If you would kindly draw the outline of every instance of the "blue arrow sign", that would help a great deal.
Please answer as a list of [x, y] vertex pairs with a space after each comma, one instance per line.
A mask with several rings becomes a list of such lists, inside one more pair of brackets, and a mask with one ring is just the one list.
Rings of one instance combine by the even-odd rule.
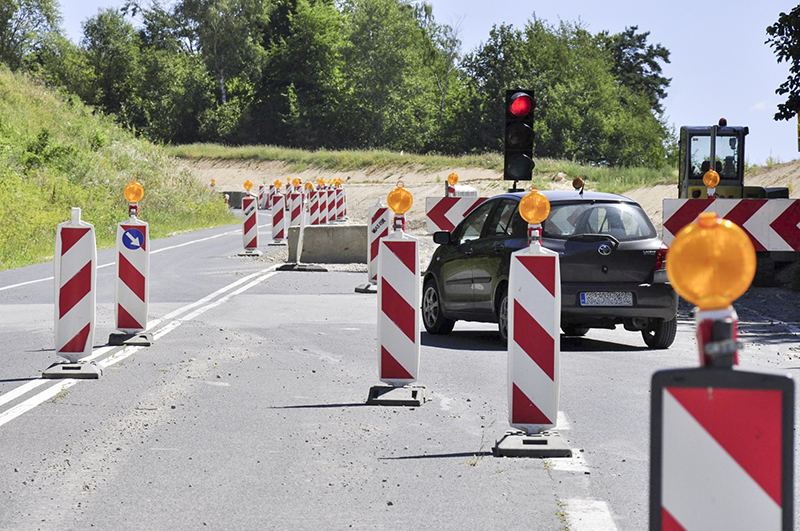
[[131, 250], [135, 250], [140, 249], [144, 242], [144, 237], [143, 233], [139, 230], [135, 228], [132, 228], [127, 230], [123, 233], [122, 240], [123, 245], [127, 248]]

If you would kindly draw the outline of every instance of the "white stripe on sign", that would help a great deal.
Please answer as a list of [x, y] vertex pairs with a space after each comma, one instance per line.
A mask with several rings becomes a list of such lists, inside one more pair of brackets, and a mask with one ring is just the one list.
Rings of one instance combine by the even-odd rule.
[[[198, 309], [179, 320], [173, 320], [159, 330], [154, 332], [154, 339], [158, 339], [178, 328], [183, 322], [188, 321], [208, 310], [253, 287], [278, 273], [273, 270], [278, 266], [274, 265], [266, 269], [239, 280], [196, 302], [174, 311], [169, 315], [177, 315], [200, 304], [208, 298], [227, 291], [241, 284], [250, 278], [260, 275], [257, 279], [240, 288], [229, 295]], [[57, 395], [81, 380], [66, 379], [60, 381], [21, 403], [0, 414], [0, 426], [16, 418]], [[82, 358], [81, 361], [89, 361], [115, 350], [115, 352], [97, 364], [104, 369], [123, 360], [145, 347], [105, 347], [95, 350], [90, 356]], [[9, 402], [35, 388], [52, 380], [38, 379], [27, 383], [5, 394], [0, 397], [0, 405]], [[156, 322], [166, 321], [166, 316]]]
[[520, 276], [515, 283], [516, 294], [509, 294], [509, 304], [512, 299], [517, 300], [531, 316], [552, 338], [555, 333], [555, 340], [559, 340], [559, 331], [555, 324], [555, 318], [556, 314], [554, 310], [555, 298], [542, 284], [540, 280], [533, 275], [530, 270], [520, 262], [515, 269]]
[[781, 509], [776, 503], [668, 391], [664, 388], [662, 481], [663, 487], [663, 506], [687, 531], [704, 530], [757, 529], [761, 531], [781, 529]]
[[592, 500], [570, 499], [565, 501], [565, 510], [570, 531], [617, 531], [617, 527], [614, 521], [607, 503], [599, 500]]

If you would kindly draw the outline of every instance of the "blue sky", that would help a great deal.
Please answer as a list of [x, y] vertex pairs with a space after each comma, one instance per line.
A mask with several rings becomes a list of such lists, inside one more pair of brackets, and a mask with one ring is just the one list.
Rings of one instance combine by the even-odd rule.
[[[486, 40], [492, 25], [509, 24], [521, 29], [534, 15], [555, 25], [559, 20], [580, 21], [592, 34], [605, 30], [615, 34], [630, 26], [639, 26], [639, 32], [650, 31], [649, 43], [662, 45], [669, 50], [671, 63], [664, 66], [664, 75], [672, 79], [664, 105], [667, 121], [677, 129], [682, 125], [712, 125], [725, 116], [730, 125], [747, 125], [751, 129], [746, 144], [748, 161], [752, 164], [764, 164], [769, 157], [785, 162], [799, 158], [796, 120], [775, 122], [772, 118], [781, 99], [774, 91], [788, 76], [788, 64], [777, 64], [773, 50], [765, 44], [765, 28], [776, 21], [780, 12], [789, 12], [797, 3], [790, 1], [762, 0], [675, 0], [668, 2], [652, 2], [640, 0], [568, 0], [552, 1], [498, 0], [427, 0], [433, 7], [436, 21], [459, 27], [464, 52], [469, 52]], [[121, 7], [123, 0], [61, 0], [63, 25], [71, 39], [77, 42], [82, 34], [81, 23], [104, 7]]]

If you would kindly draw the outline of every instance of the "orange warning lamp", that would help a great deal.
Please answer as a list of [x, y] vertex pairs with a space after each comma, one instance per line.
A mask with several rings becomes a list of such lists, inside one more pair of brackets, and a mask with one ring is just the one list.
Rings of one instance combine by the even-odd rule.
[[530, 224], [540, 224], [546, 219], [549, 214], [551, 209], [549, 201], [546, 196], [534, 188], [520, 200], [519, 207], [518, 206], [521, 217]]
[[710, 188], [714, 188], [718, 185], [720, 181], [720, 177], [718, 173], [714, 170], [709, 170], [704, 174], [703, 178], [703, 182], [705, 186]]
[[281, 188], [282, 184], [282, 181], [279, 179], [278, 179], [274, 181], [273, 185], [277, 188]]
[[389, 193], [387, 197], [387, 205], [396, 215], [400, 216], [405, 214], [411, 207], [413, 203], [413, 199], [412, 195], [408, 190], [404, 188], [403, 182], [399, 181], [396, 188]]
[[292, 184], [294, 187], [298, 187], [301, 183], [301, 179], [297, 178], [295, 178], [292, 180]]
[[304, 184], [304, 188], [309, 191], [313, 191], [314, 190], [314, 186], [313, 183], [309, 182], [307, 182]]
[[452, 186], [454, 186], [458, 183], [459, 179], [458, 175], [457, 174], [453, 172], [453, 173], [449, 174], [447, 178], [448, 183]]
[[579, 177], [575, 177], [572, 182], [572, 185], [575, 190], [582, 190], [585, 184], [583, 180]]
[[720, 218], [714, 213], [701, 213], [697, 220], [679, 231], [668, 252], [667, 273], [670, 281], [677, 292], [685, 299], [693, 303], [701, 310], [725, 309], [748, 289], [755, 275], [756, 265], [755, 249], [748, 235], [736, 223]]
[[214, 187], [216, 182], [215, 179], [212, 178], [210, 184], [211, 187]]
[[142, 200], [144, 194], [144, 190], [143, 186], [134, 179], [124, 188], [124, 195], [128, 202], [132, 204], [136, 204]]
[[249, 180], [246, 180], [243, 184], [244, 188], [249, 192], [253, 187], [253, 183]]

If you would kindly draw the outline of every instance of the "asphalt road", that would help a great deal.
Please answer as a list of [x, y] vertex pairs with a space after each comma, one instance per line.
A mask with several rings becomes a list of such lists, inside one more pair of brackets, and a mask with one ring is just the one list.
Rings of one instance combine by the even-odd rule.
[[[439, 529], [494, 529], [517, 526], [538, 530], [639, 530], [647, 528], [650, 378], [655, 370], [698, 365], [689, 307], [682, 307], [677, 341], [668, 351], [648, 351], [638, 333], [593, 330], [583, 339], [562, 338], [560, 431], [575, 451], [575, 458], [548, 460], [492, 457], [491, 448], [507, 429], [506, 356], [493, 325], [459, 323], [450, 336], [422, 336], [420, 378], [431, 400], [417, 408], [365, 406], [369, 388], [377, 384], [376, 295], [354, 294], [354, 287], [366, 281], [366, 268], [354, 272], [334, 267], [327, 273], [276, 272], [263, 229], [260, 259], [238, 257], [242, 242], [239, 227], [231, 226], [151, 241], [150, 326], [157, 340], [147, 348], [104, 346], [113, 328], [114, 267], [112, 249], [99, 252], [98, 284], [95, 361], [105, 369], [102, 379], [91, 381], [49, 381], [38, 377], [54, 361], [52, 263], [0, 272], [0, 497], [0, 529]], [[800, 326], [774, 298], [774, 292], [753, 292], [739, 304], [742, 368], [792, 373], [800, 368]]]

